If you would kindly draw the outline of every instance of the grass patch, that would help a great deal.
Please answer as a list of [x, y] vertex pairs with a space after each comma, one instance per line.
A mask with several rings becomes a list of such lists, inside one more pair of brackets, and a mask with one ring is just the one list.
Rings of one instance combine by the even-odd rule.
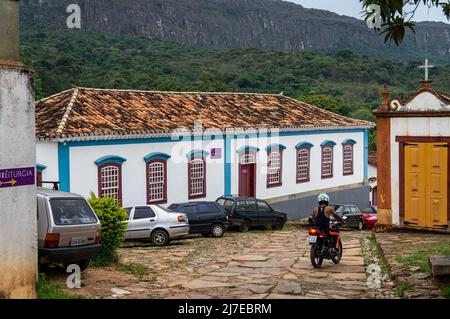
[[442, 242], [433, 244], [428, 247], [423, 248], [412, 254], [408, 255], [400, 256], [396, 256], [396, 261], [406, 266], [414, 266], [419, 267], [422, 272], [430, 273], [430, 268], [428, 262], [428, 256], [433, 255], [450, 255], [450, 241], [446, 241]]
[[399, 297], [404, 298], [404, 296], [405, 292], [412, 289], [412, 285], [408, 282], [406, 282], [396, 287], [396, 291]]
[[38, 299], [84, 299], [84, 297], [77, 295], [71, 294], [64, 291], [62, 287], [58, 284], [50, 283], [48, 282], [45, 274], [39, 274], [39, 279], [37, 285], [37, 293]]
[[149, 268], [141, 264], [135, 263], [119, 263], [117, 266], [117, 270], [120, 271], [130, 273], [141, 279], [151, 274], [151, 272]]
[[450, 299], [450, 285], [443, 285], [440, 287], [442, 294], [442, 296], [445, 298]]

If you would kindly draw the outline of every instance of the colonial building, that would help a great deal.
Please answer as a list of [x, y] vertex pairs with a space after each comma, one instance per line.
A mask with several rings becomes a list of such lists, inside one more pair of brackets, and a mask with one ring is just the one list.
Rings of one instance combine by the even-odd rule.
[[241, 93], [190, 93], [75, 88], [38, 101], [36, 108], [38, 181], [60, 181], [60, 189], [88, 196], [91, 190], [97, 195], [116, 197], [123, 205], [164, 204], [194, 200], [213, 200], [222, 195], [236, 194], [267, 199], [290, 214], [290, 218], [304, 217], [316, 203], [314, 199], [320, 191], [331, 192], [334, 202], [344, 201], [355, 203], [364, 208], [369, 204], [369, 188], [367, 184], [368, 129], [375, 126], [369, 122], [347, 118], [281, 95]]
[[383, 100], [380, 107], [375, 113], [377, 117], [377, 135], [378, 205], [379, 223], [404, 227], [414, 227], [450, 230], [450, 207], [448, 201], [450, 196], [449, 177], [450, 111], [450, 96], [433, 90], [429, 79], [421, 82], [420, 89], [411, 97], [404, 101], [397, 99], [389, 99], [389, 94], [386, 87], [383, 91]]

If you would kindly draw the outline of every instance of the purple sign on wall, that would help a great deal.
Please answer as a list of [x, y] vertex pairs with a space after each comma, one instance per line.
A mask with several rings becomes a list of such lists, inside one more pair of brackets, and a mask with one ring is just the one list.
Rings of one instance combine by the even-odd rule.
[[26, 168], [18, 168], [4, 169], [0, 169], [0, 188], [19, 187], [17, 186], [34, 185], [35, 183], [35, 167], [28, 167]]
[[211, 159], [220, 159], [222, 155], [221, 148], [212, 148], [211, 151], [211, 156], [210, 154]]

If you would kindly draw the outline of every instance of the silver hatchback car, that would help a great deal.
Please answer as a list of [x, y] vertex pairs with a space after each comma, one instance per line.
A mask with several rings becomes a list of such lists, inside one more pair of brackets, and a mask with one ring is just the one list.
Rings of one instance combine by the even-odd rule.
[[37, 188], [38, 243], [39, 265], [54, 263], [67, 264], [78, 263], [82, 271], [89, 265], [89, 260], [97, 255], [101, 250], [100, 238], [101, 226], [100, 221], [93, 210], [85, 199], [80, 195], [47, 189], [41, 188]]
[[126, 230], [125, 239], [128, 240], [149, 239], [154, 245], [161, 246], [167, 245], [172, 239], [177, 239], [189, 234], [190, 228], [186, 214], [173, 212], [158, 205], [148, 205], [146, 206], [142, 206], [126, 207], [128, 215], [128, 220], [125, 222], [129, 225]]

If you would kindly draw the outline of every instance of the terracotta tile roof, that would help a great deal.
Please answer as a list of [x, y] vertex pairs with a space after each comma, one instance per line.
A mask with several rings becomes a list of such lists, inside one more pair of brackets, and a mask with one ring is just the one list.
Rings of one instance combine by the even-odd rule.
[[374, 123], [344, 117], [282, 95], [245, 93], [165, 92], [80, 88], [76, 88], [53, 95], [36, 103], [36, 133], [38, 138], [64, 138], [85, 136], [112, 135], [154, 134], [169, 133], [175, 129], [194, 129], [194, 121], [201, 121], [203, 129], [211, 128], [223, 130], [229, 128], [281, 128], [300, 128], [304, 129], [325, 128], [373, 127]]
[[368, 157], [368, 161], [369, 165], [371, 165], [376, 167], [377, 165], [377, 160], [376, 151], [369, 151]]

